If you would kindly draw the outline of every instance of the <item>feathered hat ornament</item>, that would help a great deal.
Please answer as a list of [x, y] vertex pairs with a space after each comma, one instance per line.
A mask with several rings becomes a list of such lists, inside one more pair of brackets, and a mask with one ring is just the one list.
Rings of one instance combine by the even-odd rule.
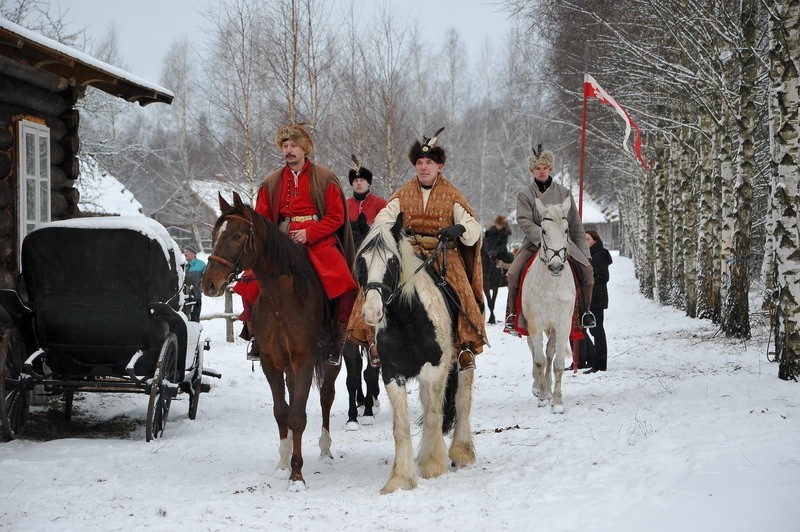
[[429, 158], [439, 164], [445, 164], [446, 158], [446, 154], [443, 148], [435, 144], [439, 136], [446, 128], [441, 126], [432, 137], [423, 136], [423, 142], [416, 141], [409, 152], [409, 160], [415, 165], [417, 160], [422, 157]]
[[552, 171], [554, 167], [554, 154], [550, 151], [543, 150], [541, 143], [532, 148], [533, 155], [529, 157], [528, 161], [529, 163], [529, 169], [532, 170], [539, 165], [543, 165], [548, 166]]
[[351, 154], [351, 158], [353, 165], [349, 171], [348, 178], [351, 186], [353, 182], [356, 178], [363, 178], [371, 185], [373, 176], [372, 172], [366, 168], [361, 165], [358, 159], [355, 154]]

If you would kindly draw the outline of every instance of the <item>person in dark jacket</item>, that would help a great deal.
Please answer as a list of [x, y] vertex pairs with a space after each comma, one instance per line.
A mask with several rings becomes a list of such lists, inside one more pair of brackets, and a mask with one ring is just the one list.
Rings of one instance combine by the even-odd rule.
[[184, 247], [184, 256], [187, 262], [185, 272], [185, 284], [189, 285], [191, 299], [193, 304], [190, 316], [190, 321], [199, 322], [202, 303], [202, 291], [200, 288], [200, 282], [206, 267], [206, 263], [198, 258], [199, 248], [195, 245], [190, 243]]
[[483, 246], [486, 251], [489, 258], [493, 260], [497, 259], [504, 263], [509, 264], [513, 262], [514, 257], [508, 250], [508, 241], [511, 233], [506, 216], [498, 215], [491, 226], [486, 229], [484, 236]]
[[613, 262], [610, 253], [604, 248], [602, 240], [596, 230], [585, 230], [586, 242], [589, 247], [594, 275], [594, 285], [591, 306], [591, 310], [596, 319], [596, 326], [588, 331], [594, 339], [595, 351], [595, 356], [592, 362], [592, 367], [584, 372], [588, 374], [607, 370], [607, 347], [606, 334], [604, 328], [604, 312], [608, 307], [608, 295], [607, 284], [609, 280], [609, 267]]

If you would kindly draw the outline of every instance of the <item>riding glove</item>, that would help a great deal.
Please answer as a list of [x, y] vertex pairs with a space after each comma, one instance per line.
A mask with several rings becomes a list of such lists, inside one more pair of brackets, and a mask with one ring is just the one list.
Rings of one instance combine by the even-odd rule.
[[440, 241], [455, 241], [467, 230], [464, 226], [460, 224], [447, 227], [439, 231], [438, 236]]

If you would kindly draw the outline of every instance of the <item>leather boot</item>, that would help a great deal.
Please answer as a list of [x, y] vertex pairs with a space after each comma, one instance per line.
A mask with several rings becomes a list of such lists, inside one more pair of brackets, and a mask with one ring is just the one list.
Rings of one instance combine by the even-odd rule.
[[382, 364], [381, 363], [380, 356], [377, 349], [375, 337], [374, 330], [370, 328], [367, 332], [368, 348], [368, 360], [371, 367], [376, 368], [380, 368]]
[[592, 294], [584, 290], [581, 293], [581, 326], [585, 328], [592, 328], [596, 326], [596, 318], [590, 309]]
[[466, 373], [474, 371], [476, 368], [475, 357], [473, 352], [469, 348], [463, 347], [458, 357], [459, 373]]
[[342, 353], [348, 335], [347, 322], [337, 322], [335, 326], [335, 349], [330, 352], [326, 361], [327, 365], [340, 366]]
[[252, 341], [248, 349], [247, 354], [247, 361], [260, 361], [260, 353], [255, 341]]

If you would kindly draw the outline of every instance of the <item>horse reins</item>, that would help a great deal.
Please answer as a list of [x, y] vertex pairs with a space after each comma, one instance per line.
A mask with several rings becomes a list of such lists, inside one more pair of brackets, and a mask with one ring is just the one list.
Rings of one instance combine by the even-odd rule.
[[241, 271], [239, 264], [242, 255], [247, 251], [249, 246], [254, 250], [255, 246], [253, 242], [254, 229], [252, 221], [242, 216], [234, 214], [230, 214], [220, 218], [220, 223], [226, 219], [231, 218], [243, 221], [248, 225], [248, 230], [245, 236], [245, 240], [238, 254], [233, 262], [213, 254], [209, 255], [208, 259], [226, 266], [232, 270], [228, 278], [228, 282], [239, 281], [242, 279], [236, 277]]

